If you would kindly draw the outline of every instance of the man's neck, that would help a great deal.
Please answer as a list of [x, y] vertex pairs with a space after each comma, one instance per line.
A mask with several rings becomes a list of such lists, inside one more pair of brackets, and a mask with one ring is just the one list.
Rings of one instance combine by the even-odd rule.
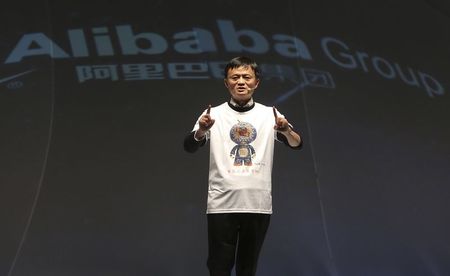
[[254, 103], [253, 98], [251, 98], [247, 101], [236, 101], [236, 100], [232, 98], [231, 97], [230, 102], [233, 106], [240, 107], [249, 107], [253, 105]]
[[244, 104], [243, 106], [238, 104], [234, 99], [230, 99], [230, 100], [228, 103], [229, 107], [238, 112], [246, 112], [252, 109], [255, 105], [253, 99], [251, 99], [245, 103]]

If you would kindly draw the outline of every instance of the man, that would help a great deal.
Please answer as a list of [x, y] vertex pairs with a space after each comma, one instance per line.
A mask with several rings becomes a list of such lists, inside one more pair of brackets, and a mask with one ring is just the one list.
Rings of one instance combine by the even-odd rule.
[[208, 258], [207, 263], [211, 276], [229, 276], [236, 263], [236, 276], [255, 276], [258, 258], [269, 224], [272, 207], [271, 184], [274, 141], [280, 141], [294, 149], [301, 149], [302, 139], [289, 123], [286, 118], [273, 107], [268, 107], [253, 101], [253, 95], [260, 82], [260, 71], [258, 65], [249, 57], [236, 57], [227, 64], [224, 71], [224, 83], [231, 96], [231, 100], [216, 107], [209, 106], [198, 119], [191, 133], [187, 135], [184, 141], [184, 149], [189, 152], [194, 152], [208, 141], [210, 142], [210, 164], [207, 209], [208, 237]]

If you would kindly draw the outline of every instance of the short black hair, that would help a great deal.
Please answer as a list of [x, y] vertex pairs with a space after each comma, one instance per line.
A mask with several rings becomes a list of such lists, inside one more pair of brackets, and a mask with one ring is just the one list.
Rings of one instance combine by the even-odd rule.
[[249, 67], [254, 71], [256, 78], [256, 79], [260, 79], [261, 72], [260, 71], [258, 64], [252, 59], [248, 57], [244, 56], [240, 56], [234, 58], [229, 61], [224, 70], [224, 78], [227, 78], [229, 70], [232, 69], [240, 67]]

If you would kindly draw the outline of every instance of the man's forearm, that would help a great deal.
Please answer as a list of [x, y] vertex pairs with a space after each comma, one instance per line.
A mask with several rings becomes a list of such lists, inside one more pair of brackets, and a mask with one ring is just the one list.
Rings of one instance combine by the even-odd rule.
[[287, 131], [281, 132], [282, 135], [286, 137], [288, 144], [292, 147], [298, 147], [302, 144], [302, 140], [300, 135], [293, 130], [293, 129], [289, 127]]
[[194, 134], [194, 138], [198, 141], [203, 140], [205, 137], [207, 131], [204, 131], [200, 129], [199, 129], [195, 131]]
[[195, 139], [195, 132], [192, 132], [187, 135], [186, 136], [184, 140], [184, 147], [185, 151], [192, 153], [198, 150], [198, 148], [204, 145], [206, 141], [205, 139], [201, 140], [199, 140]]

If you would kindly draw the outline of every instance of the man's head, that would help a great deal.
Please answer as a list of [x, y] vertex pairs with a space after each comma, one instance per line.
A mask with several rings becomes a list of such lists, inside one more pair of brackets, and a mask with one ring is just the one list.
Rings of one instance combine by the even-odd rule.
[[258, 87], [260, 79], [260, 71], [258, 65], [251, 59], [247, 57], [236, 57], [231, 60], [226, 66], [224, 72], [224, 83], [230, 93], [232, 98], [240, 105], [244, 105], [251, 99], [254, 92], [257, 87]]

